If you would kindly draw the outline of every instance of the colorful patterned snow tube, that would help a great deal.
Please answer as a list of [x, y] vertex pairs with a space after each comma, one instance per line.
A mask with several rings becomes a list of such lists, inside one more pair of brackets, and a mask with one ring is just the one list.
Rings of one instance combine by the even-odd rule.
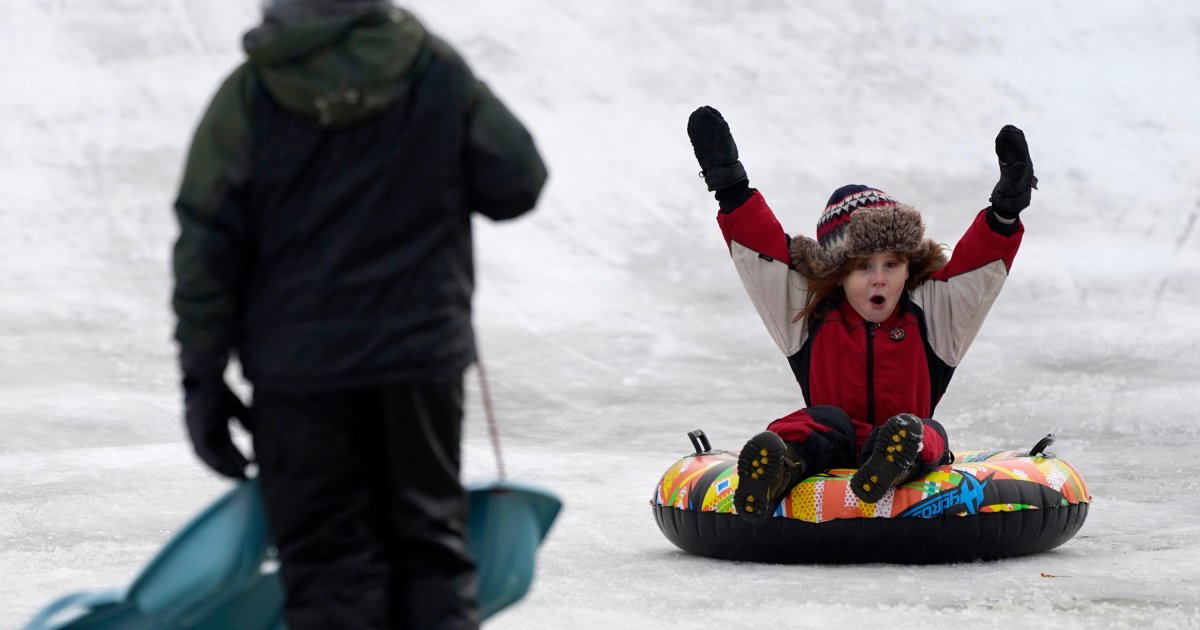
[[1069, 540], [1083, 525], [1091, 499], [1085, 481], [1069, 463], [1044, 451], [1054, 439], [1049, 435], [1030, 451], [971, 451], [955, 453], [955, 462], [889, 491], [877, 504], [863, 504], [849, 489], [850, 469], [837, 469], [803, 480], [779, 506], [773, 517], [754, 524], [734, 514], [733, 494], [737, 484], [737, 453], [712, 450], [702, 431], [689, 433], [697, 452], [681, 459], [668, 469], [656, 487], [652, 508], [661, 531], [675, 545], [688, 552], [716, 558], [781, 563], [851, 563], [860, 562], [939, 563], [1021, 556], [1050, 550]]

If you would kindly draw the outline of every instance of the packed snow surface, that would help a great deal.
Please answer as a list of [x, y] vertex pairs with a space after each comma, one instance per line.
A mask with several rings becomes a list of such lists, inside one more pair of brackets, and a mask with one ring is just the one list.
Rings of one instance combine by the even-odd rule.
[[[893, 627], [1200, 627], [1200, 421], [1200, 115], [1200, 4], [1180, 2], [719, 2], [708, 0], [629, 2], [421, 0], [410, 5], [428, 25], [454, 44], [532, 130], [553, 174], [538, 211], [510, 225], [477, 222], [477, 326], [496, 401], [509, 474], [558, 492], [567, 505], [544, 547], [532, 595], [491, 621], [490, 628], [715, 628], [784, 623], [792, 627], [858, 628], [867, 620]], [[66, 590], [124, 585], [171, 533], [228, 486], [193, 459], [182, 429], [171, 336], [169, 252], [176, 230], [171, 207], [192, 130], [218, 83], [240, 60], [240, 34], [260, 17], [252, 0], [4, 0], [0, 10], [0, 359], [0, 626], [14, 627]], [[1027, 448], [1046, 433], [1087, 478], [1095, 501], [1082, 532], [1054, 552], [1020, 559], [946, 566], [777, 566], [716, 561], [684, 554], [658, 533], [647, 502], [662, 471], [691, 448], [684, 433], [702, 427], [717, 447], [733, 450], [768, 422], [803, 405], [798, 386], [753, 311], [728, 258], [685, 133], [687, 114], [707, 103], [729, 119], [750, 176], [791, 232], [811, 234], [827, 195], [843, 183], [867, 183], [923, 210], [931, 236], [952, 245], [987, 199], [997, 175], [992, 138], [1006, 122], [1025, 129], [1041, 184], [1023, 218], [1028, 233], [1004, 291], [937, 411], [956, 448]], [[464, 463], [467, 481], [489, 480], [496, 472], [473, 379]]]

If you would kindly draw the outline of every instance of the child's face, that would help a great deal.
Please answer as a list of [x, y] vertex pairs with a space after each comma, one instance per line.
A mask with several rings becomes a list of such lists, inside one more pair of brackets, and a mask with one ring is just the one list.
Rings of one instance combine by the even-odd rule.
[[893, 252], [882, 252], [859, 260], [841, 283], [848, 301], [854, 310], [867, 321], [881, 323], [891, 315], [898, 303], [908, 277], [908, 266], [905, 258]]

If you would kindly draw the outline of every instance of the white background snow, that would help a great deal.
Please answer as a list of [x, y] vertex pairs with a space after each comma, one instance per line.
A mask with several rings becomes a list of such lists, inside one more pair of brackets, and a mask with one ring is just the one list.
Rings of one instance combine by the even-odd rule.
[[[794, 627], [857, 628], [865, 621], [896, 627], [1200, 627], [1200, 420], [1200, 114], [1200, 5], [1187, 2], [824, 2], [420, 0], [411, 5], [428, 25], [453, 43], [532, 130], [553, 174], [538, 211], [516, 223], [478, 225], [477, 328], [497, 401], [509, 474], [558, 492], [567, 505], [543, 550], [533, 593], [488, 624], [493, 628], [713, 628], [785, 623]], [[193, 459], [182, 430], [170, 331], [168, 253], [176, 231], [171, 207], [189, 137], [218, 81], [240, 61], [240, 34], [258, 20], [253, 0], [0, 0], [0, 604], [0, 627], [14, 627], [63, 591], [124, 585], [177, 527], [228, 486]], [[662, 471], [690, 448], [684, 432], [703, 427], [719, 448], [734, 449], [766, 423], [803, 405], [798, 387], [744, 295], [726, 252], [685, 133], [687, 115], [702, 103], [718, 107], [730, 122], [750, 176], [791, 231], [810, 234], [828, 193], [846, 182], [871, 184], [923, 210], [931, 235], [952, 245], [987, 198], [997, 175], [992, 140], [1003, 123], [1026, 131], [1041, 184], [1024, 218], [1028, 232], [1006, 288], [938, 410], [956, 448], [1027, 447], [1047, 432], [1089, 481], [1096, 502], [1081, 533], [1056, 551], [1022, 559], [948, 566], [773, 566], [717, 561], [685, 555], [658, 533], [647, 502]], [[495, 470], [473, 380], [464, 477], [487, 480]]]

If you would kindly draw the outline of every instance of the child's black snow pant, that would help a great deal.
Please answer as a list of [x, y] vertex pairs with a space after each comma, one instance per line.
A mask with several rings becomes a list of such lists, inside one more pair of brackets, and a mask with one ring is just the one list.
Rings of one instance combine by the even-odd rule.
[[[811, 418], [810, 422], [820, 425], [822, 430], [813, 431], [801, 442], [789, 442], [804, 461], [806, 474], [810, 476], [835, 468], [857, 468], [868, 459], [873, 450], [880, 427], [876, 427], [869, 433], [860, 449], [855, 448], [855, 433], [853, 424], [847, 414], [839, 408], [831, 406], [813, 406], [802, 410]], [[910, 477], [921, 476], [942, 464], [950, 463], [949, 441], [946, 432], [940, 423], [932, 419], [923, 419], [926, 428], [938, 432], [946, 446], [946, 450], [935, 465], [918, 460], [917, 465]]]
[[370, 629], [383, 628], [458, 629], [478, 627], [474, 568], [465, 540], [467, 501], [459, 478], [463, 393], [461, 374], [452, 380], [428, 383], [380, 385], [317, 391], [256, 391], [252, 414], [254, 443], [269, 530], [280, 555], [280, 571], [286, 595], [285, 618], [290, 630], [342, 628]]

